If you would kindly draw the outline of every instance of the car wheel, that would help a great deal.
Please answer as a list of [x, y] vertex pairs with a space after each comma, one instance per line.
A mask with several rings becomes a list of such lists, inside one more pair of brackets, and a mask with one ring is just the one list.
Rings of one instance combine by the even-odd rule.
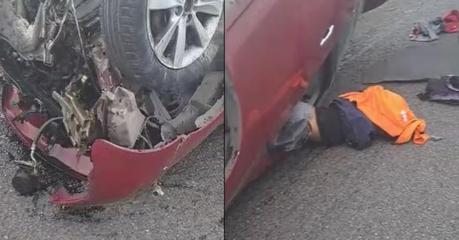
[[305, 97], [303, 100], [314, 105], [320, 105], [322, 98], [333, 83], [341, 56], [348, 42], [350, 37], [354, 31], [359, 16], [363, 10], [363, 1], [356, 1], [356, 4], [354, 14], [343, 35], [343, 36], [330, 53], [316, 75], [315, 74], [313, 78], [309, 87], [306, 92]]
[[184, 106], [200, 82], [205, 73], [212, 64], [219, 47], [223, 32], [222, 22], [223, 0], [104, 0], [102, 8], [102, 30], [107, 46], [107, 53], [112, 66], [120, 72], [124, 84], [131, 86], [135, 89], [155, 89], [168, 110], [179, 107]]
[[337, 45], [327, 57], [325, 61], [322, 65], [318, 72], [314, 75], [306, 92], [302, 100], [314, 105], [319, 105], [323, 97], [332, 84], [335, 78], [336, 72], [338, 65], [342, 48], [341, 43]]

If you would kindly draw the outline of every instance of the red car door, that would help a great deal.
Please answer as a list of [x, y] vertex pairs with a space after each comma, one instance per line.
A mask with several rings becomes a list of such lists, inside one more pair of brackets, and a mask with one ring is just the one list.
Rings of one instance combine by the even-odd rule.
[[241, 147], [238, 157], [234, 161], [230, 170], [226, 176], [225, 190], [225, 199], [228, 203], [246, 183], [257, 176], [253, 172], [260, 172], [261, 166], [267, 165], [268, 159], [266, 148], [270, 140], [274, 139], [279, 129], [287, 118], [292, 105], [297, 102], [305, 90], [307, 83], [298, 83], [298, 75], [305, 71], [306, 76], [312, 76], [320, 67], [336, 40], [336, 35], [334, 29], [337, 0], [238, 0], [231, 2], [231, 7], [227, 8], [226, 35], [226, 66], [239, 102], [242, 126]]

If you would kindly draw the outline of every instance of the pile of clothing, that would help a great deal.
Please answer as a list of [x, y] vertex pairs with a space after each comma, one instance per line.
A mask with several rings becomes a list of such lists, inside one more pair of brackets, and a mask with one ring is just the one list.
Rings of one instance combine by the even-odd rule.
[[427, 42], [436, 40], [440, 37], [438, 35], [442, 33], [452, 33], [459, 32], [459, 10], [451, 10], [444, 15], [444, 17], [438, 17], [428, 22], [422, 22], [416, 23], [409, 37], [411, 41]]
[[417, 118], [411, 110], [403, 97], [389, 90], [385, 89], [381, 86], [377, 85], [368, 88], [360, 92], [351, 92], [343, 94], [335, 99], [326, 107], [315, 108], [303, 102], [294, 107], [293, 113], [274, 144], [277, 149], [284, 151], [291, 151], [303, 147], [309, 139], [310, 140], [329, 146], [336, 146], [344, 143], [353, 148], [360, 150], [368, 147], [376, 136], [384, 136], [393, 140], [395, 144], [403, 144], [411, 141], [416, 144], [424, 144], [431, 138], [425, 133], [426, 129], [426, 123], [423, 119]]

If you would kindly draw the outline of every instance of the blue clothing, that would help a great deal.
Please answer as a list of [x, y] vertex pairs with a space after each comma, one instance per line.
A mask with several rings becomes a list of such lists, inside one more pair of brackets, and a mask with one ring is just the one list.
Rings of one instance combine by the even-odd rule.
[[359, 150], [363, 149], [371, 145], [371, 140], [377, 135], [377, 131], [372, 123], [354, 104], [349, 101], [345, 99], [339, 98], [335, 98], [331, 104], [335, 106], [338, 110], [340, 119], [342, 124], [342, 130], [345, 140], [346, 144], [351, 147]]

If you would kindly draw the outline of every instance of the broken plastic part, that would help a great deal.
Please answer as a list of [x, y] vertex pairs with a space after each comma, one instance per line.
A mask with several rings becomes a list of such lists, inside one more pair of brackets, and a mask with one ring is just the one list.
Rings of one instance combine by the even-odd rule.
[[189, 101], [188, 105], [184, 109], [178, 116], [162, 125], [161, 130], [161, 135], [164, 141], [168, 142], [174, 139], [179, 135], [189, 133], [197, 128], [195, 122], [198, 117], [211, 109], [214, 104], [223, 94], [223, 90], [224, 74], [221, 72], [214, 72], [206, 74], [201, 84]]
[[160, 196], [164, 196], [165, 194], [162, 189], [161, 186], [160, 187], [157, 183], [155, 184], [154, 185], [153, 193], [156, 195]]
[[117, 87], [112, 91], [104, 91], [96, 107], [97, 108], [104, 106], [105, 111], [97, 111], [98, 113], [102, 112], [103, 116], [98, 116], [99, 119], [103, 119], [102, 121], [106, 123], [107, 135], [110, 141], [121, 146], [132, 148], [135, 144], [141, 133], [144, 124], [145, 116], [140, 111], [137, 105], [134, 93], [122, 87]]
[[222, 97], [205, 113], [198, 117], [195, 122], [196, 127], [199, 128], [203, 127], [209, 123], [217, 114], [223, 111], [224, 107], [224, 97]]
[[435, 142], [440, 141], [444, 139], [443, 137], [431, 135], [430, 137], [430, 141], [431, 140]]
[[153, 113], [152, 115], [156, 117], [158, 119], [163, 122], [166, 121], [171, 120], [171, 117], [169, 113], [161, 101], [156, 91], [153, 90], [149, 92], [148, 97], [145, 102], [145, 104], [146, 108], [149, 113]]

